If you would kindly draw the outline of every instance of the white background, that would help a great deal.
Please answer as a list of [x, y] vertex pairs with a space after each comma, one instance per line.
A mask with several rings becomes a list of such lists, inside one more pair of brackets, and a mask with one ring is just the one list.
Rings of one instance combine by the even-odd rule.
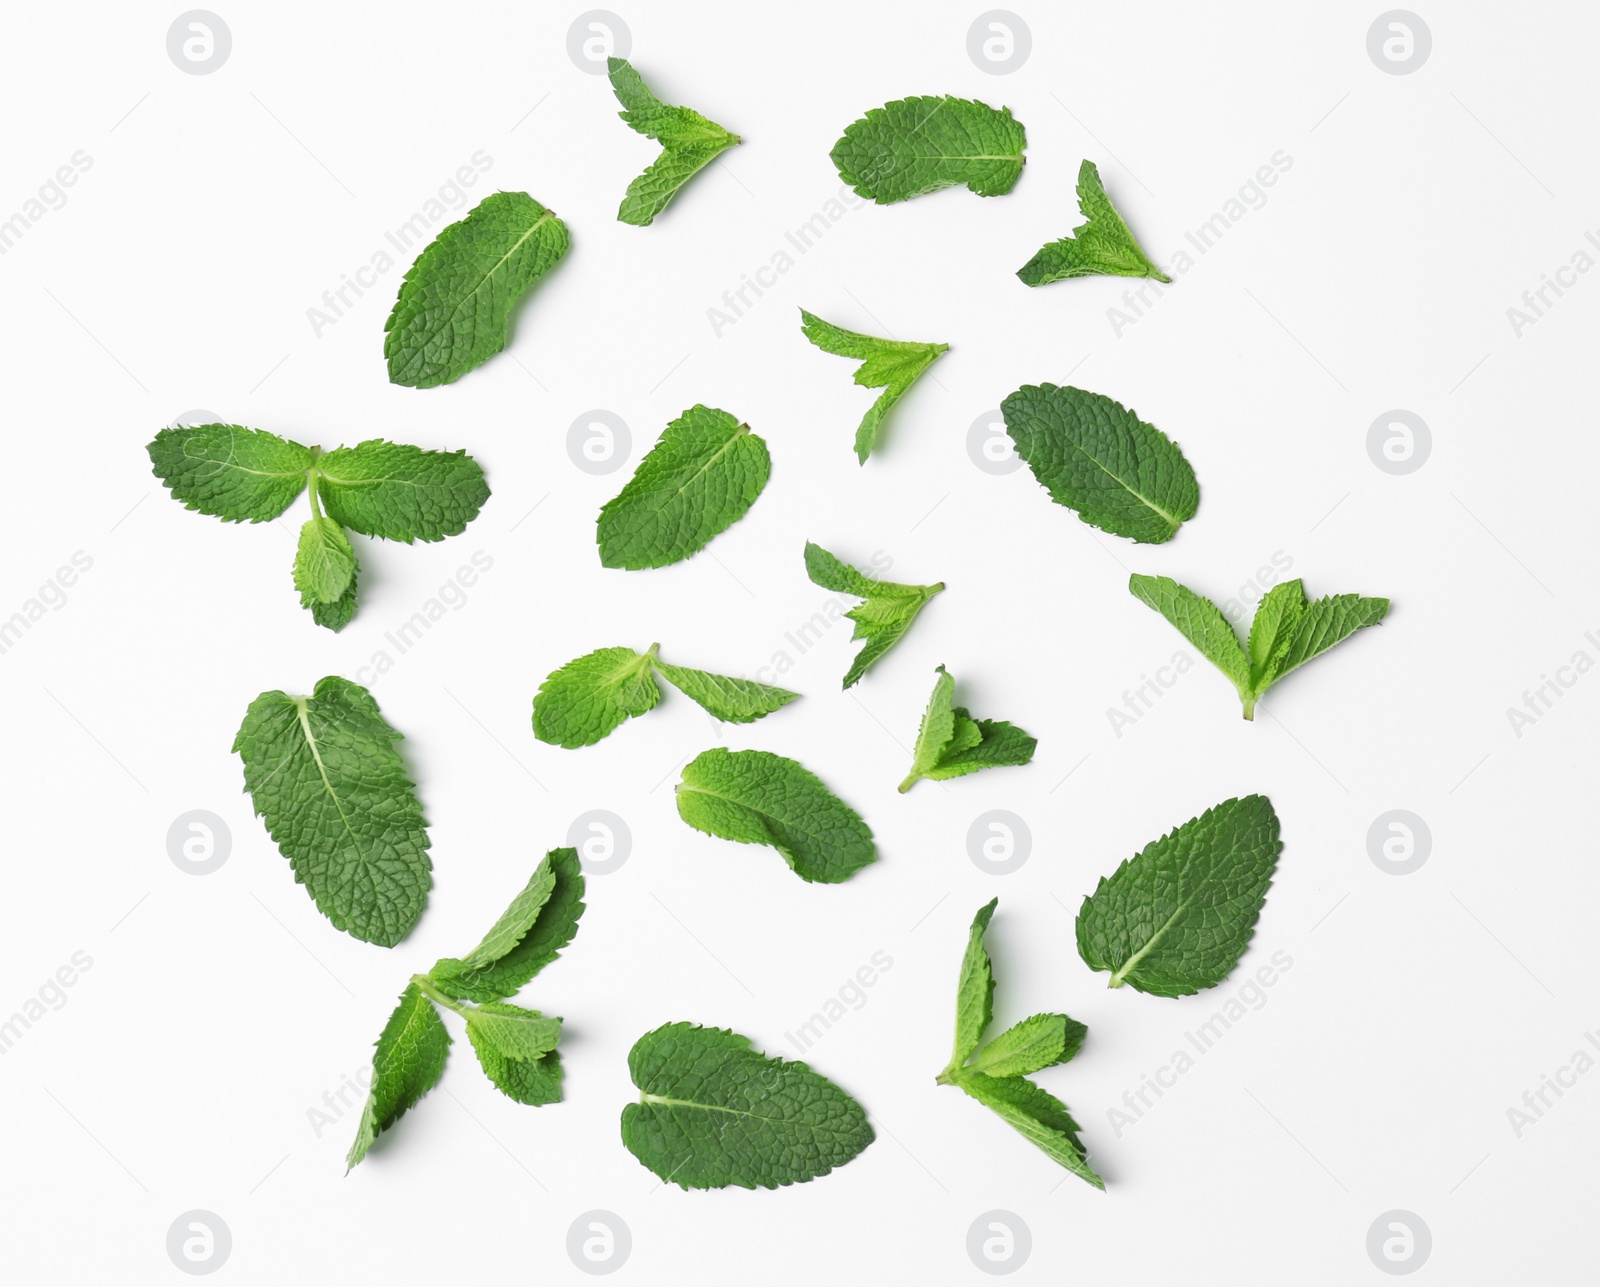
[[[1431, 1280], [1475, 1284], [1586, 1273], [1600, 1073], [1584, 1076], [1518, 1137], [1507, 1115], [1596, 1025], [1593, 677], [1517, 737], [1506, 713], [1600, 628], [1593, 574], [1593, 361], [1600, 274], [1589, 273], [1518, 339], [1505, 310], [1583, 247], [1600, 209], [1586, 126], [1600, 105], [1589, 66], [1600, 17], [1582, 5], [1432, 5], [1432, 58], [1411, 76], [1380, 72], [1365, 47], [1379, 5], [1022, 5], [1034, 52], [1014, 74], [986, 75], [965, 51], [980, 4], [621, 5], [646, 82], [745, 137], [646, 230], [615, 222], [616, 203], [655, 147], [619, 124], [607, 83], [569, 60], [565, 33], [582, 6], [218, 4], [234, 42], [220, 71], [186, 75], [164, 47], [177, 6], [35, 7], [13, 18], [0, 62], [8, 140], [0, 218], [18, 210], [80, 148], [92, 167], [0, 260], [9, 476], [0, 616], [21, 610], [78, 550], [94, 563], [1, 659], [10, 809], [0, 933], [0, 1016], [20, 1007], [78, 950], [94, 964], [0, 1060], [6, 1279], [17, 1283], [179, 1282], [164, 1237], [179, 1212], [216, 1212], [235, 1244], [217, 1281], [517, 1279], [586, 1282], [564, 1249], [574, 1216], [601, 1207], [627, 1222], [634, 1246], [619, 1282], [985, 1282], [964, 1251], [967, 1226], [991, 1208], [1022, 1217], [1034, 1248], [1017, 1281], [1379, 1282], [1365, 1239], [1380, 1212], [1412, 1210], [1432, 1229]], [[441, 1084], [345, 1179], [353, 1112], [317, 1136], [307, 1113], [359, 1069], [408, 974], [471, 945], [580, 811], [616, 811], [635, 837], [626, 865], [592, 881], [579, 938], [522, 998], [565, 1019], [566, 1101], [530, 1110], [496, 1093], [459, 1038]], [[325, 673], [365, 679], [404, 742], [430, 820], [436, 885], [418, 928], [392, 951], [332, 931], [253, 818], [230, 742], [249, 700], [266, 688], [305, 692]], [[234, 526], [182, 510], [152, 479], [143, 444], [191, 408], [328, 447], [373, 436], [473, 453], [494, 495], [464, 535], [430, 547], [364, 542], [361, 610], [340, 636], [313, 627], [289, 584], [297, 508], [277, 524]], [[806, 1056], [869, 1107], [878, 1141], [824, 1180], [773, 1193], [663, 1189], [619, 1144], [631, 1042], [672, 1018], [732, 1027], [772, 1052], [880, 949], [894, 965]], [[449, 387], [422, 392], [386, 383], [381, 329], [408, 258], [318, 336], [307, 315], [481, 149], [493, 165], [472, 191], [527, 190], [569, 222], [573, 249], [518, 317], [510, 350]], [[1287, 842], [1253, 948], [1221, 989], [1180, 1002], [1111, 990], [1076, 957], [1071, 918], [1095, 880], [1156, 835], [1231, 794], [1268, 793]], [[967, 428], [1020, 383], [1067, 379], [1130, 404], [1180, 442], [1201, 479], [1200, 513], [1167, 547], [1099, 535], [1048, 501], [1026, 470], [993, 477], [968, 458]], [[1027, 172], [1004, 199], [952, 190], [893, 207], [856, 207], [719, 338], [706, 313], [839, 191], [827, 153], [845, 124], [886, 99], [946, 91], [1010, 106], [1028, 130]], [[1128, 571], [1166, 573], [1224, 600], [1282, 551], [1311, 592], [1390, 595], [1391, 616], [1271, 693], [1248, 725], [1228, 684], [1202, 661], [1119, 736], [1106, 712], [1185, 645], [1125, 590]], [[669, 419], [697, 400], [734, 411], [771, 444], [773, 479], [747, 518], [685, 564], [637, 574], [599, 568], [592, 519]], [[972, 911], [996, 893], [997, 1024], [1056, 1008], [1089, 1024], [1083, 1055], [1039, 1078], [1078, 1114], [1109, 1192], [1093, 1192], [935, 1076], [947, 1057], [956, 965]], [[868, 817], [881, 861], [843, 886], [805, 886], [775, 854], [691, 832], [672, 807], [677, 765], [713, 744], [795, 755]], [[677, 663], [748, 674], [787, 650], [803, 701], [755, 726], [719, 728], [678, 695], [592, 749], [568, 753], [532, 739], [529, 699], [550, 669], [597, 646], [656, 642]], [[1293, 166], [1141, 319], [1117, 332], [1107, 314], [1132, 283], [1106, 277], [1026, 290], [1013, 271], [1077, 221], [1071, 188], [1087, 156], [1148, 251], [1164, 263], [1280, 149]], [[828, 599], [802, 573], [807, 537], [859, 563], [884, 550], [900, 579], [949, 583], [891, 658], [845, 695], [846, 627], [800, 656], [784, 639]], [[1018, 721], [1041, 739], [1034, 764], [894, 794], [937, 662], [976, 713]], [[799, 305], [844, 325], [953, 346], [892, 417], [886, 449], [858, 468], [849, 445], [871, 395], [800, 336]], [[1294, 963], [1250, 1013], [1131, 1126], [1107, 1117], [1277, 950]], [[465, 599], [381, 676], [361, 669], [477, 550], [493, 562]], [[632, 426], [634, 458], [609, 478], [579, 472], [567, 455], [567, 426], [600, 407]], [[198, 878], [168, 860], [167, 827], [188, 809], [215, 811], [233, 833], [227, 864]], [[1414, 875], [1381, 872], [1367, 854], [1368, 825], [1395, 807], [1425, 818], [1434, 849]], [[978, 871], [963, 836], [991, 807], [1027, 820], [1033, 855], [1013, 876]], [[1397, 407], [1432, 427], [1432, 457], [1402, 478], [1368, 459], [1368, 425]]]

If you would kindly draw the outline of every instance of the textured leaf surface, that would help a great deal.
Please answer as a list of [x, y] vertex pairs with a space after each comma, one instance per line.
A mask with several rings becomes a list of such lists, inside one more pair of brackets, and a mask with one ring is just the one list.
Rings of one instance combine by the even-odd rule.
[[597, 535], [603, 566], [635, 569], [662, 567], [694, 554], [746, 513], [767, 483], [771, 461], [764, 441], [729, 413], [697, 404], [671, 423], [619, 494], [600, 510]]
[[491, 931], [492, 945], [488, 939], [468, 957], [475, 962], [490, 954], [514, 936], [515, 924], [524, 917], [537, 896], [537, 886], [546, 863], [555, 880], [550, 893], [537, 907], [531, 924], [514, 944], [488, 964], [468, 966], [464, 960], [447, 958], [437, 963], [429, 973], [438, 989], [457, 999], [486, 1003], [512, 996], [553, 960], [572, 941], [585, 908], [583, 901], [585, 882], [576, 849], [563, 848], [550, 851], [524, 890]]
[[319, 497], [329, 516], [346, 527], [366, 535], [404, 542], [440, 540], [460, 533], [475, 518], [490, 493], [481, 466], [463, 451], [432, 451], [373, 438], [352, 448], [340, 448], [317, 458]]
[[540, 862], [527, 883], [493, 925], [479, 945], [459, 960], [459, 972], [470, 972], [482, 969], [501, 960], [519, 944], [538, 919], [539, 913], [549, 901], [556, 885], [556, 874], [552, 857], [549, 853]]
[[1185, 996], [1217, 985], [1228, 976], [1249, 944], [1282, 848], [1277, 817], [1267, 797], [1255, 795], [1223, 802], [1157, 840], [1126, 861], [1083, 902], [1075, 924], [1079, 954], [1092, 969], [1110, 971], [1110, 987], [1128, 986], [1158, 996]]
[[570, 749], [595, 744], [630, 718], [646, 713], [659, 702], [661, 693], [652, 671], [652, 656], [621, 647], [602, 648], [567, 663], [548, 676], [533, 699], [533, 730], [539, 740]]
[[355, 560], [352, 550], [353, 565], [349, 581], [343, 594], [336, 600], [326, 603], [314, 600], [308, 604], [302, 599], [302, 606], [309, 609], [316, 624], [337, 633], [353, 619], [357, 605], [357, 589], [359, 577], [359, 562]]
[[1241, 642], [1216, 605], [1167, 577], [1134, 576], [1130, 577], [1130, 591], [1145, 604], [1157, 610], [1233, 682], [1242, 702], [1244, 719], [1253, 719], [1255, 705], [1267, 689], [1301, 665], [1338, 644], [1358, 630], [1382, 622], [1391, 604], [1388, 599], [1346, 594], [1308, 601], [1300, 579], [1283, 582], [1264, 595], [1257, 608], [1246, 645]]
[[292, 697], [278, 690], [261, 694], [250, 706], [232, 748], [243, 760], [246, 787], [271, 836], [324, 915], [354, 937], [389, 947], [400, 941], [420, 917], [431, 882], [427, 832], [420, 802], [394, 744], [402, 738], [383, 718], [366, 688], [330, 675], [319, 681], [311, 697]]
[[523, 1060], [507, 1058], [492, 1046], [474, 1041], [474, 1050], [487, 1077], [503, 1093], [516, 1102], [529, 1106], [540, 1106], [560, 1102], [562, 1098], [563, 1071], [559, 1051], [554, 1049], [537, 1059]]
[[486, 1002], [467, 1011], [465, 1017], [467, 1032], [475, 1049], [488, 1046], [503, 1059], [517, 1061], [536, 1059], [555, 1049], [561, 1035], [561, 1020], [505, 1002]]
[[987, 1043], [971, 1067], [992, 1077], [1024, 1076], [1072, 1059], [1080, 1050], [1087, 1031], [1084, 1025], [1062, 1014], [1042, 1013], [1025, 1018]]
[[161, 429], [147, 447], [155, 475], [186, 508], [231, 521], [263, 522], [281, 515], [305, 488], [314, 453], [308, 448], [264, 431], [220, 423], [200, 426]]
[[1001, 403], [1006, 428], [1018, 452], [1055, 502], [1076, 511], [1085, 523], [1141, 543], [1161, 543], [1171, 539], [1183, 522], [1195, 515], [1200, 495], [1192, 468], [1177, 447], [1167, 436], [1109, 397], [1068, 386], [1042, 385], [1020, 387]]
[[525, 193], [501, 192], [489, 195], [462, 220], [446, 227], [415, 261], [406, 276], [386, 325], [384, 351], [391, 383], [424, 388], [452, 382], [502, 350], [507, 344], [510, 316], [518, 301], [566, 254], [569, 238], [561, 219]]
[[945, 588], [943, 582], [930, 585], [911, 585], [872, 580], [815, 543], [806, 542], [805, 563], [809, 579], [822, 588], [863, 598], [865, 602], [845, 613], [854, 623], [852, 640], [867, 640], [844, 677], [843, 686], [846, 690], [859, 681], [866, 671], [901, 639], [926, 603]]
[[347, 1171], [362, 1160], [379, 1134], [390, 1127], [438, 1082], [452, 1041], [432, 1004], [414, 982], [406, 988], [377, 1041], [373, 1065], [373, 1081], [359, 1123], [357, 1134], [347, 1156]]
[[958, 1067], [966, 1062], [977, 1049], [992, 1019], [995, 982], [984, 938], [997, 906], [997, 897], [978, 910], [972, 922], [958, 980], [954, 1042], [951, 1066]]
[[640, 1102], [624, 1106], [621, 1122], [623, 1144], [658, 1177], [687, 1189], [728, 1187], [772, 1188], [815, 1179], [852, 1160], [875, 1138], [861, 1105], [834, 1083], [801, 1062], [766, 1055], [754, 1049], [748, 1039], [731, 1032], [679, 1022], [666, 1025], [642, 1036], [629, 1054], [630, 1075], [641, 1092]]
[[925, 370], [950, 347], [946, 344], [910, 342], [884, 339], [844, 330], [802, 309], [803, 332], [811, 343], [829, 354], [863, 359], [854, 376], [855, 383], [868, 388], [883, 388], [884, 392], [867, 411], [857, 430], [854, 449], [862, 465], [877, 444], [881, 425], [888, 412]]
[[1024, 1077], [991, 1077], [974, 1071], [962, 1074], [957, 1084], [968, 1094], [990, 1109], [1059, 1164], [1102, 1191], [1105, 1183], [1088, 1162], [1086, 1150], [1079, 1136], [1080, 1127], [1060, 1100]]
[[679, 817], [696, 829], [731, 841], [769, 845], [779, 850], [794, 871], [806, 882], [840, 883], [877, 858], [871, 830], [860, 816], [798, 762], [765, 751], [713, 749], [703, 752], [686, 766], [676, 792]]
[[717, 719], [734, 723], [750, 723], [779, 709], [801, 695], [789, 690], [744, 679], [670, 665], [657, 659], [656, 668], [662, 677]]
[[293, 578], [303, 606], [319, 603], [334, 603], [343, 597], [356, 573], [356, 558], [348, 538], [338, 523], [327, 517], [312, 517], [302, 526], [293, 571]]
[[1080, 210], [1087, 222], [1075, 228], [1071, 236], [1045, 244], [1017, 274], [1030, 287], [1070, 278], [1098, 275], [1152, 278], [1163, 283], [1172, 281], [1145, 254], [1108, 197], [1095, 164], [1085, 159], [1081, 164], [1077, 188]]
[[991, 767], [1023, 765], [1030, 762], [1037, 744], [1032, 736], [1005, 721], [974, 720], [966, 708], [953, 706], [955, 681], [942, 665], [937, 668], [936, 681], [921, 721], [914, 749], [911, 771], [898, 788], [903, 794], [923, 778], [945, 780]]
[[663, 151], [647, 170], [630, 183], [618, 213], [618, 221], [639, 226], [649, 225], [666, 207], [686, 182], [724, 151], [740, 143], [739, 137], [687, 107], [663, 105], [646, 86], [636, 70], [624, 59], [608, 57], [609, 82], [625, 110], [618, 114], [636, 132], [662, 143]]
[[947, 96], [922, 96], [899, 100], [867, 111], [864, 117], [849, 126], [829, 154], [844, 181], [860, 195], [885, 205], [962, 183], [981, 197], [1009, 193], [1022, 173], [1026, 134], [1007, 108], [996, 109], [980, 102]]

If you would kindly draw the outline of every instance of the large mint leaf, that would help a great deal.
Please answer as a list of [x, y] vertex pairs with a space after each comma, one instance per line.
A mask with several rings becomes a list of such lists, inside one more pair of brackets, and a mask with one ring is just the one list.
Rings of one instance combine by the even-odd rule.
[[1250, 662], [1232, 626], [1216, 605], [1168, 577], [1132, 574], [1129, 581], [1130, 592], [1142, 602], [1161, 614], [1235, 685], [1243, 698], [1251, 689]]
[[624, 647], [605, 647], [575, 659], [548, 675], [533, 700], [533, 732], [540, 741], [571, 749], [596, 744], [628, 719], [648, 712], [659, 702], [661, 693], [652, 670], [653, 653], [641, 654]]
[[778, 850], [798, 876], [809, 882], [840, 883], [877, 858], [871, 830], [857, 813], [832, 793], [817, 777], [794, 760], [763, 751], [706, 750], [684, 767], [676, 798], [680, 817], [695, 829], [736, 842], [769, 845]]
[[951, 96], [923, 96], [898, 100], [867, 111], [864, 117], [848, 126], [829, 154], [843, 180], [860, 195], [885, 205], [962, 183], [981, 197], [1009, 193], [1022, 173], [1026, 140], [1023, 126], [1012, 117], [1010, 110]]
[[724, 151], [740, 143], [739, 137], [687, 107], [664, 105], [645, 85], [636, 70], [624, 59], [612, 57], [607, 60], [610, 83], [624, 110], [618, 115], [631, 129], [662, 144], [663, 150], [656, 160], [630, 183], [618, 213], [621, 222], [639, 226], [649, 225], [666, 207], [684, 184]]
[[415, 982], [407, 986], [377, 1041], [373, 1065], [373, 1079], [354, 1140], [347, 1156], [347, 1171], [361, 1162], [379, 1134], [393, 1126], [398, 1119], [438, 1082], [443, 1070], [451, 1040], [434, 1007]]
[[730, 413], [697, 404], [672, 421], [620, 493], [600, 509], [596, 535], [604, 567], [639, 569], [665, 566], [693, 555], [746, 513], [767, 483], [771, 465], [766, 443]]
[[776, 711], [801, 695], [792, 691], [750, 680], [667, 664], [657, 658], [655, 664], [658, 674], [717, 719], [733, 723], [750, 723]]
[[352, 448], [339, 448], [317, 458], [318, 494], [327, 514], [343, 526], [366, 535], [404, 542], [440, 540], [460, 533], [475, 518], [490, 493], [481, 466], [463, 451], [433, 451], [373, 438]]
[[1146, 846], [1140, 853], [1122, 863], [1110, 878], [1101, 878], [1094, 893], [1084, 899], [1075, 924], [1079, 953], [1091, 969], [1110, 971], [1109, 987], [1128, 986], [1158, 996], [1185, 996], [1219, 984], [1228, 976], [1249, 944], [1282, 848], [1277, 817], [1266, 796], [1254, 795], [1223, 802]]
[[365, 941], [391, 947], [402, 939], [421, 915], [431, 883], [427, 833], [421, 805], [394, 744], [402, 738], [383, 718], [367, 689], [336, 676], [322, 678], [310, 697], [293, 697], [281, 691], [264, 692], [250, 705], [232, 748], [243, 760], [246, 787], [270, 834], [319, 908], [337, 928]]
[[849, 1094], [804, 1063], [766, 1055], [754, 1049], [748, 1039], [728, 1031], [679, 1022], [668, 1024], [642, 1036], [629, 1054], [629, 1069], [641, 1101], [624, 1107], [621, 1123], [624, 1146], [661, 1179], [687, 1189], [738, 1187], [768, 1189], [815, 1179], [854, 1159], [875, 1137], [864, 1110]]
[[1184, 521], [1194, 516], [1200, 497], [1193, 470], [1176, 445], [1159, 430], [1107, 396], [1071, 387], [1044, 384], [1023, 386], [1003, 400], [1002, 410], [1007, 430], [1017, 450], [1055, 502], [1076, 511], [1084, 522], [1143, 544], [1169, 541]]
[[161, 429], [147, 447], [155, 475], [186, 508], [235, 522], [263, 522], [281, 515], [307, 486], [307, 472], [314, 460], [313, 450], [264, 431], [221, 423], [190, 427]]
[[386, 325], [384, 350], [390, 382], [422, 389], [452, 382], [504, 349], [508, 339], [510, 315], [521, 297], [567, 253], [568, 233], [560, 218], [525, 193], [500, 191], [485, 198], [465, 219], [445, 227], [411, 266]]
[[989, 1108], [1055, 1161], [1098, 1189], [1104, 1190], [1105, 1183], [1089, 1163], [1086, 1150], [1079, 1135], [1080, 1127], [1060, 1100], [1024, 1077], [991, 1077], [979, 1072], [967, 1071], [955, 1083], [970, 1096]]

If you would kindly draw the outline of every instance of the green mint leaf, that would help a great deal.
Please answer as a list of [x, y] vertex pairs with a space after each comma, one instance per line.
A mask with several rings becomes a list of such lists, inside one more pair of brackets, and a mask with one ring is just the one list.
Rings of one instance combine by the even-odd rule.
[[[549, 869], [554, 875], [553, 889], [533, 912], [535, 916], [519, 938], [515, 933], [516, 923], [525, 921], [531, 905], [537, 898], [536, 885], [541, 879], [539, 870], [491, 931], [490, 937], [468, 957], [475, 962], [470, 966], [463, 960], [447, 958], [436, 963], [428, 976], [440, 991], [456, 999], [487, 1003], [513, 995], [559, 955], [575, 936], [579, 920], [585, 909], [583, 898], [585, 883], [576, 849], [563, 848], [550, 851], [539, 867]], [[514, 936], [517, 942], [494, 959], [477, 964]]]
[[849, 125], [829, 155], [843, 180], [860, 195], [885, 205], [962, 183], [981, 197], [1009, 193], [1022, 173], [1026, 140], [1023, 126], [1012, 117], [1010, 110], [951, 96], [921, 96], [895, 101], [867, 111], [863, 118]]
[[497, 192], [485, 198], [464, 219], [444, 228], [419, 256], [406, 275], [386, 325], [384, 350], [390, 382], [422, 389], [452, 382], [506, 348], [511, 313], [521, 298], [565, 255], [570, 241], [566, 227], [556, 215], [524, 192]]
[[1023, 1077], [992, 1077], [976, 1072], [966, 1072], [955, 1082], [963, 1091], [990, 1109], [1059, 1164], [1102, 1191], [1105, 1187], [1103, 1179], [1092, 1168], [1078, 1133], [1080, 1128], [1064, 1104], [1049, 1093]]
[[1233, 682], [1242, 702], [1244, 719], [1253, 720], [1255, 706], [1267, 689], [1300, 666], [1343, 641], [1358, 630], [1382, 622], [1391, 604], [1388, 599], [1346, 594], [1308, 601], [1299, 578], [1278, 584], [1260, 600], [1246, 644], [1241, 644], [1233, 629], [1215, 605], [1170, 578], [1132, 575], [1129, 591], [1165, 617]]
[[431, 884], [427, 834], [422, 808], [395, 745], [402, 736], [385, 721], [367, 689], [336, 676], [320, 679], [311, 697], [292, 697], [280, 691], [265, 692], [251, 703], [232, 748], [243, 760], [246, 787], [272, 838], [321, 911], [337, 928], [365, 941], [393, 947], [419, 919]]
[[1047, 384], [1021, 387], [1002, 401], [1002, 414], [1017, 451], [1055, 502], [1076, 511], [1085, 523], [1141, 543], [1164, 543], [1198, 510], [1199, 493], [1193, 470], [1178, 448], [1166, 435], [1111, 398], [1072, 387]]
[[1084, 899], [1075, 924], [1079, 955], [1092, 969], [1110, 971], [1109, 987], [1129, 986], [1157, 996], [1185, 996], [1223, 982], [1249, 944], [1282, 848], [1277, 817], [1267, 797], [1253, 795], [1223, 802], [1146, 846], [1140, 853], [1122, 863], [1110, 878], [1101, 878], [1094, 893]]
[[1005, 721], [974, 720], [965, 708], [953, 706], [954, 679], [941, 665], [919, 728], [911, 771], [897, 789], [904, 794], [921, 779], [945, 780], [991, 767], [1024, 765], [1030, 762], [1037, 744], [1035, 738]]
[[310, 610], [315, 623], [336, 633], [344, 628], [352, 620], [356, 610], [359, 573], [359, 565], [357, 561], [352, 568], [351, 576], [344, 592], [339, 598], [331, 602], [312, 601], [308, 603], [302, 600], [302, 606]]
[[745, 1036], [681, 1022], [667, 1024], [641, 1037], [630, 1052], [629, 1069], [641, 1100], [624, 1107], [620, 1124], [624, 1144], [651, 1172], [687, 1190], [735, 1186], [769, 1189], [818, 1178], [853, 1159], [875, 1139], [861, 1105], [838, 1086], [803, 1063], [761, 1054]]
[[566, 663], [547, 677], [534, 698], [533, 729], [537, 739], [572, 750], [597, 743], [631, 717], [645, 714], [659, 702], [661, 694], [652, 670], [654, 648], [645, 655], [623, 647], [602, 648]]
[[329, 516], [347, 528], [366, 535], [404, 542], [440, 540], [460, 533], [475, 518], [490, 493], [481, 466], [463, 451], [434, 451], [375, 439], [320, 455], [316, 462], [319, 497]]
[[1132, 574], [1129, 583], [1130, 592], [1142, 602], [1162, 615], [1207, 659], [1231, 681], [1244, 699], [1248, 699], [1251, 689], [1251, 664], [1232, 626], [1216, 605], [1168, 577]]
[[414, 982], [407, 987], [376, 1042], [372, 1083], [359, 1123], [357, 1134], [347, 1156], [347, 1172], [361, 1162], [380, 1133], [389, 1128], [437, 1083], [442, 1073], [451, 1040], [433, 1005]]
[[867, 641], [851, 665], [843, 681], [843, 688], [847, 689], [857, 683], [867, 670], [901, 639], [925, 604], [945, 588], [943, 582], [930, 585], [907, 585], [870, 579], [814, 543], [808, 541], [805, 548], [805, 565], [809, 579], [822, 588], [863, 598], [865, 602], [845, 613], [855, 624], [851, 639]]
[[456, 974], [485, 969], [501, 960], [523, 940], [554, 892], [557, 878], [552, 855], [548, 853], [538, 865], [529, 880], [485, 936], [478, 946], [454, 963]]
[[211, 424], [160, 430], [147, 447], [154, 473], [185, 508], [234, 522], [263, 522], [281, 515], [307, 486], [307, 472], [315, 457], [311, 449], [266, 432], [235, 425]]
[[995, 982], [984, 937], [999, 901], [995, 898], [978, 910], [972, 923], [958, 981], [954, 1044], [949, 1069], [960, 1068], [977, 1050], [992, 1019]]
[[767, 483], [771, 465], [766, 443], [729, 413], [697, 404], [670, 423], [619, 494], [600, 509], [596, 534], [604, 567], [639, 569], [666, 566], [694, 554], [746, 513]]
[[986, 1044], [970, 1067], [975, 1071], [994, 1077], [1024, 1076], [1072, 1059], [1080, 1050], [1087, 1032], [1084, 1025], [1063, 1014], [1041, 1013], [1022, 1020]]
[[505, 1002], [487, 1002], [466, 1010], [464, 1016], [468, 1036], [475, 1049], [489, 1048], [502, 1059], [516, 1061], [536, 1060], [556, 1048], [561, 1032], [561, 1020]]
[[302, 605], [308, 607], [315, 603], [335, 603], [344, 596], [356, 573], [356, 558], [347, 536], [338, 523], [328, 517], [312, 517], [302, 526], [293, 571], [295, 587], [300, 593]]
[[635, 69], [624, 59], [612, 57], [607, 60], [610, 83], [624, 110], [618, 115], [631, 129], [662, 144], [663, 151], [644, 173], [630, 183], [618, 213], [618, 221], [646, 227], [662, 212], [685, 183], [724, 151], [742, 142], [739, 137], [687, 107], [665, 105], [650, 92]]
[[1028, 286], [1037, 286], [1069, 278], [1099, 275], [1152, 278], [1163, 283], [1172, 281], [1145, 254], [1108, 197], [1095, 164], [1085, 159], [1081, 164], [1077, 188], [1080, 210], [1087, 222], [1075, 228], [1071, 236], [1045, 244], [1017, 274]]
[[[542, 1106], [562, 1100], [563, 1071], [559, 1051], [553, 1049], [539, 1058], [523, 1060], [508, 1058], [491, 1046], [474, 1040], [474, 1050], [485, 1074], [496, 1088], [516, 1102], [528, 1106]], [[469, 1039], [473, 1033], [469, 1027]]]
[[697, 830], [731, 841], [768, 845], [776, 848], [803, 881], [840, 883], [877, 858], [871, 830], [860, 816], [798, 762], [765, 751], [713, 749], [703, 752], [684, 767], [682, 780], [676, 788], [679, 817]]
[[867, 411], [857, 430], [855, 448], [859, 463], [864, 464], [878, 441], [880, 426], [889, 411], [919, 377], [942, 354], [949, 350], [948, 344], [911, 342], [883, 339], [839, 328], [802, 308], [803, 333], [812, 344], [830, 354], [863, 359], [853, 378], [857, 385], [885, 390]]
[[801, 695], [792, 691], [744, 679], [670, 665], [657, 659], [654, 665], [662, 677], [717, 719], [734, 723], [750, 723], [772, 713]]

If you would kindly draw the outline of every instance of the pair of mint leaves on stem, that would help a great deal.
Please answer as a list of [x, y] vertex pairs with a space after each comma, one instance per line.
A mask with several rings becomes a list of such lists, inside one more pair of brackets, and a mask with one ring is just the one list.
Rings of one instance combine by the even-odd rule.
[[186, 508], [234, 522], [262, 523], [281, 516], [303, 491], [309, 494], [310, 515], [301, 528], [293, 570], [294, 585], [317, 624], [338, 632], [356, 612], [358, 561], [346, 530], [403, 543], [440, 540], [460, 533], [477, 515], [490, 493], [481, 466], [464, 452], [431, 451], [376, 439], [326, 452], [263, 431], [221, 423], [162, 429], [147, 447], [155, 475]]
[[[1226, 801], [1169, 832], [1123, 863], [1084, 899], [1075, 922], [1079, 955], [1091, 969], [1109, 972], [1109, 984], [1164, 997], [1187, 996], [1219, 984], [1231, 973], [1251, 941], [1282, 847], [1278, 818], [1266, 796], [1255, 795]], [[1079, 1126], [1065, 1104], [1027, 1078], [1032, 1074], [1075, 1057], [1086, 1038], [1086, 1026], [1062, 1014], [1038, 1014], [1022, 1020], [986, 1044], [982, 1040], [993, 1018], [994, 977], [984, 938], [998, 900], [981, 907], [971, 926], [958, 982], [954, 1046], [950, 1062], [936, 1080], [959, 1088], [989, 1108], [1059, 1164], [1100, 1189], [1104, 1182], [1088, 1161]]]
[[347, 1161], [347, 1169], [359, 1164], [377, 1138], [438, 1084], [452, 1040], [438, 1011], [447, 1010], [461, 1018], [483, 1071], [500, 1091], [518, 1103], [535, 1106], [558, 1102], [562, 1096], [562, 1070], [558, 1048], [562, 1021], [507, 1002], [572, 941], [584, 910], [584, 879], [575, 849], [551, 850], [478, 946], [461, 958], [442, 958], [426, 973], [412, 976], [376, 1043], [371, 1087]]

